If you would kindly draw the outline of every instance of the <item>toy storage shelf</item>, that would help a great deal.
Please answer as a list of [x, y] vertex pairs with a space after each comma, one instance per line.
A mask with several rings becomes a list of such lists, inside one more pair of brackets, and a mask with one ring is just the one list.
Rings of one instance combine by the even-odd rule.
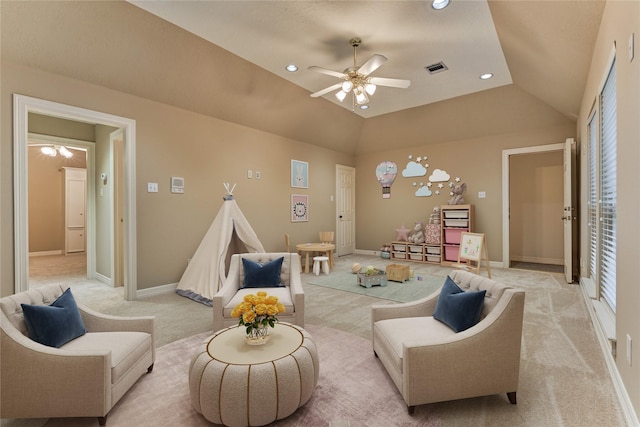
[[441, 264], [445, 266], [449, 266], [457, 262], [460, 243], [460, 235], [464, 232], [472, 232], [474, 219], [474, 205], [445, 205], [441, 206], [441, 214], [442, 234], [441, 238], [442, 250], [442, 257]]
[[438, 244], [414, 243], [397, 241], [391, 242], [391, 259], [395, 259], [415, 262], [434, 263], [439, 264], [441, 261], [441, 246]]

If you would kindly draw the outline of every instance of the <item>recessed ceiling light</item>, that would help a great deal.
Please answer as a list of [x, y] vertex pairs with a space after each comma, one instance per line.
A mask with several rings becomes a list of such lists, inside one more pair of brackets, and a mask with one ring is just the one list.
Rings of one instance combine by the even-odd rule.
[[369, 106], [367, 105], [361, 105], [358, 107], [362, 110], [365, 110], [369, 108]]
[[433, 0], [432, 5], [433, 8], [437, 10], [439, 10], [443, 9], [449, 5], [450, 1], [451, 0]]
[[292, 64], [286, 66], [286, 70], [290, 72], [295, 72], [299, 69], [298, 68], [296, 65]]
[[492, 78], [494, 76], [493, 73], [484, 73], [486, 74], [482, 74], [479, 78], [485, 80]]

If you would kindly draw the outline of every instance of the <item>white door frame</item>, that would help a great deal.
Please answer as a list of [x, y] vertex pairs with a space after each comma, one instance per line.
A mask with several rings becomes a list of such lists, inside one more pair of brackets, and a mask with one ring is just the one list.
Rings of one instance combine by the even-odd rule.
[[125, 207], [124, 211], [125, 223], [124, 237], [125, 243], [125, 300], [132, 300], [136, 299], [137, 266], [136, 217], [135, 162], [136, 124], [135, 120], [18, 94], [13, 95], [14, 172], [14, 271], [15, 293], [28, 290], [29, 269], [28, 248], [28, 116], [30, 112], [71, 120], [94, 124], [100, 124], [122, 128], [125, 135], [125, 162], [124, 179]]
[[565, 147], [565, 143], [552, 144], [503, 150], [502, 153], [502, 192], [503, 204], [502, 221], [503, 227], [502, 232], [503, 240], [502, 244], [503, 248], [503, 253], [502, 260], [503, 268], [510, 268], [510, 249], [509, 245], [510, 239], [510, 214], [509, 210], [510, 204], [510, 199], [509, 195], [510, 189], [509, 185], [510, 175], [509, 158], [513, 155], [528, 154], [553, 151], [563, 151]]

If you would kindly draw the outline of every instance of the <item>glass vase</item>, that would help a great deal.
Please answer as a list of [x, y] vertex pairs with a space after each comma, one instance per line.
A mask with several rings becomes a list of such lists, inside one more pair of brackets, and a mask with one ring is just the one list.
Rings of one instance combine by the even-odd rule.
[[267, 343], [270, 337], [269, 332], [269, 326], [260, 325], [257, 327], [252, 328], [251, 332], [247, 333], [245, 338], [245, 342], [249, 345], [263, 345]]

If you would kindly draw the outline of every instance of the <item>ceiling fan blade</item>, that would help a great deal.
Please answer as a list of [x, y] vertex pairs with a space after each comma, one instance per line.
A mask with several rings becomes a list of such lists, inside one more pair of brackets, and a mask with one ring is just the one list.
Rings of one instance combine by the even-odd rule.
[[314, 71], [319, 72], [325, 74], [343, 79], [345, 78], [345, 74], [340, 72], [338, 72], [324, 68], [316, 66], [309, 66], [308, 69]]
[[398, 88], [407, 88], [410, 86], [411, 82], [408, 80], [377, 77], [370, 77], [369, 80], [370, 83], [380, 86], [384, 86]]
[[358, 68], [358, 73], [366, 76], [373, 72], [382, 65], [388, 60], [384, 55], [375, 54], [366, 61], [363, 65]]
[[331, 86], [317, 92], [311, 94], [310, 96], [313, 97], [319, 97], [325, 94], [335, 90], [341, 88], [342, 84], [343, 83], [338, 83], [336, 84]]

